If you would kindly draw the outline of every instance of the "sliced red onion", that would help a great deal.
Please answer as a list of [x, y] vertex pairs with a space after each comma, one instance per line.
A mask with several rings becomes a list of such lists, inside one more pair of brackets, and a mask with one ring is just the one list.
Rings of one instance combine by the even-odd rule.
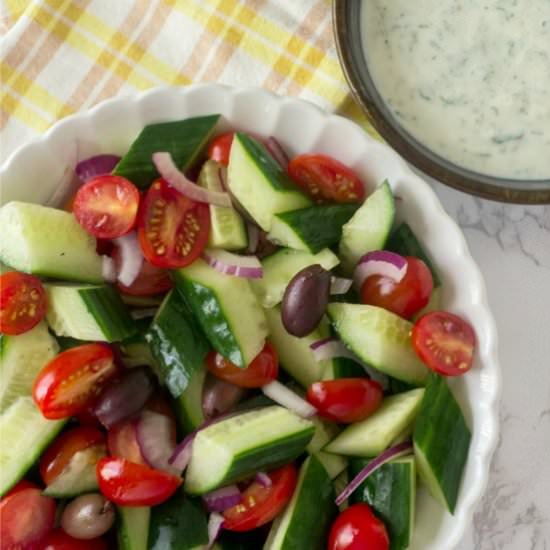
[[255, 477], [256, 481], [261, 485], [266, 488], [268, 488], [272, 486], [272, 481], [270, 477], [267, 473], [263, 472], [258, 472]]
[[192, 450], [192, 446], [196, 432], [195, 430], [186, 436], [182, 442], [178, 444], [167, 462], [172, 466], [181, 474], [187, 467], [191, 458]]
[[282, 169], [286, 171], [290, 160], [287, 154], [281, 145], [275, 137], [269, 136], [264, 142], [265, 146], [268, 151], [272, 156], [280, 165]]
[[279, 382], [275, 380], [262, 387], [262, 390], [265, 395], [280, 405], [285, 407], [301, 417], [310, 418], [317, 414], [316, 408], [294, 392], [289, 389]]
[[401, 281], [407, 272], [407, 260], [402, 256], [393, 252], [383, 250], [379, 250], [368, 253], [360, 258], [354, 273], [354, 281], [355, 287], [359, 290], [362, 286], [365, 279], [372, 275], [379, 275], [391, 278], [397, 283]]
[[142, 455], [150, 466], [154, 468], [159, 469], [175, 474], [179, 474], [179, 472], [169, 461], [173, 454], [176, 446], [173, 437], [173, 426], [172, 419], [162, 414], [151, 411], [144, 410], [141, 415], [136, 428], [138, 442]]
[[249, 278], [254, 279], [263, 277], [263, 269], [261, 264], [256, 256], [247, 256], [234, 254], [221, 249], [205, 249], [202, 254], [202, 258], [212, 267], [216, 270], [227, 275], [238, 277]]
[[199, 186], [189, 180], [177, 167], [174, 163], [170, 154], [166, 152], [158, 152], [153, 154], [153, 161], [160, 175], [176, 190], [190, 199], [198, 202], [231, 208], [232, 204], [230, 196], [226, 193], [217, 191], [212, 191]]
[[217, 512], [214, 512], [210, 514], [208, 522], [208, 542], [206, 550], [210, 550], [217, 539], [223, 527], [224, 519], [222, 515]]
[[120, 156], [108, 154], [99, 154], [101, 155], [96, 155], [79, 162], [76, 166], [75, 171], [78, 178], [84, 183], [97, 176], [111, 173], [120, 160]]
[[116, 281], [117, 279], [116, 265], [112, 257], [106, 255], [102, 255], [102, 276], [105, 281], [112, 283]]
[[138, 240], [136, 232], [134, 231], [113, 240], [114, 244], [120, 249], [120, 267], [117, 278], [120, 283], [127, 287], [131, 286], [140, 272], [143, 262], [143, 255]]
[[349, 290], [353, 284], [353, 280], [351, 279], [336, 277], [332, 276], [331, 281], [330, 294], [335, 295], [346, 294]]
[[240, 503], [242, 499], [242, 495], [237, 485], [230, 485], [213, 491], [202, 496], [202, 498], [209, 512], [222, 512]]
[[206, 419], [210, 419], [228, 411], [242, 399], [247, 393], [245, 389], [210, 375], [206, 379], [203, 389], [202, 400], [203, 413]]
[[335, 338], [328, 337], [324, 339], [316, 341], [310, 345], [310, 348], [313, 352], [314, 356], [317, 361], [329, 360], [337, 357], [341, 357], [355, 359], [355, 355], [349, 350], [346, 347], [341, 341]]
[[159, 308], [155, 307], [150, 307], [152, 308], [146, 308], [136, 309], [132, 310], [130, 314], [133, 319], [138, 320], [153, 317], [155, 316]]
[[353, 479], [347, 486], [342, 493], [339, 494], [335, 501], [336, 505], [339, 506], [365, 481], [365, 479], [375, 471], [388, 462], [394, 459], [409, 454], [413, 448], [411, 441], [406, 441], [391, 448], [385, 451], [366, 465]]
[[248, 243], [246, 250], [247, 254], [254, 254], [258, 247], [260, 236], [260, 228], [255, 224], [248, 221], [247, 220], [246, 224]]

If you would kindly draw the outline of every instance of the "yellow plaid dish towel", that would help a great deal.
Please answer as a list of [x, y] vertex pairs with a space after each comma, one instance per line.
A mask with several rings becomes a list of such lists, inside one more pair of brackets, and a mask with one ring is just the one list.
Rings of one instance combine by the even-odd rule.
[[278, 93], [308, 99], [327, 109], [355, 119], [371, 130], [350, 95], [338, 61], [332, 30], [332, 2], [328, 0], [0, 0], [1, 60], [1, 161], [5, 160], [13, 150], [32, 137], [43, 132], [59, 119], [90, 107], [107, 98], [166, 84], [183, 86], [195, 82], [220, 82], [232, 85], [257, 85]]

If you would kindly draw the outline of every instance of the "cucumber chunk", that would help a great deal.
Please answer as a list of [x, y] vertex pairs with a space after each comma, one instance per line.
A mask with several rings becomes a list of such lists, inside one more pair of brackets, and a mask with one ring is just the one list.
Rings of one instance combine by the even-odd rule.
[[307, 446], [307, 450], [310, 454], [315, 455], [325, 468], [330, 478], [335, 479], [341, 472], [345, 470], [348, 464], [347, 459], [342, 456], [325, 452], [321, 450], [341, 432], [335, 424], [324, 421], [317, 417], [311, 419], [315, 426], [315, 432], [313, 438]]
[[48, 331], [46, 323], [41, 322], [32, 329], [25, 333], [16, 336], [0, 335], [0, 412], [2, 412], [20, 396], [30, 396], [35, 379], [42, 367], [58, 353], [59, 347], [55, 339]]
[[58, 434], [67, 420], [48, 420], [44, 418], [39, 410], [35, 405], [31, 397], [20, 397], [9, 406], [7, 410], [0, 415], [0, 432], [1, 436], [0, 455], [0, 496], [2, 496], [18, 482], [35, 462], [50, 443]]
[[210, 267], [202, 259], [198, 259], [189, 266], [173, 272], [177, 288], [189, 305], [211, 344], [219, 353], [241, 368], [247, 367], [264, 347], [267, 330], [267, 325], [263, 311], [249, 284], [248, 280], [223, 274]]
[[185, 434], [194, 430], [206, 421], [203, 411], [202, 404], [202, 399], [203, 389], [207, 371], [206, 366], [203, 364], [192, 373], [186, 388], [178, 398], [174, 402], [174, 407], [179, 425]]
[[436, 499], [452, 513], [454, 513], [465, 465], [467, 460], [471, 438], [471, 434], [460, 408], [448, 386], [445, 378], [435, 373], [430, 373], [418, 416], [416, 420], [413, 435], [414, 450], [420, 477], [432, 495]]
[[335, 329], [346, 346], [352, 350], [361, 360], [389, 376], [416, 386], [424, 385], [428, 372], [427, 368], [414, 351], [411, 340], [412, 324], [391, 312], [379, 307], [367, 305], [337, 303], [333, 303], [328, 305], [328, 313]]
[[[352, 494], [349, 499], [351, 504], [362, 502], [371, 506], [376, 514], [384, 523], [388, 532], [390, 543], [389, 550], [407, 550], [412, 542], [415, 512], [416, 488], [416, 475], [415, 460], [413, 456], [396, 459], [387, 463], [371, 474]], [[370, 461], [369, 459], [355, 459], [350, 460], [350, 477], [354, 478]]]
[[277, 517], [273, 523], [263, 550], [297, 550], [301, 549], [318, 550], [326, 548], [327, 535], [333, 519], [337, 513], [337, 509], [334, 503], [335, 496], [332, 481], [320, 461], [314, 456], [309, 456], [302, 465], [297, 485], [291, 500], [281, 515]]
[[342, 263], [342, 267], [347, 274], [352, 272], [361, 256], [371, 251], [383, 249], [392, 227], [395, 215], [395, 204], [391, 189], [386, 180], [369, 196], [353, 216], [343, 227], [339, 249], [339, 253]]
[[194, 439], [191, 458], [187, 471], [185, 486], [185, 491], [191, 494], [202, 494], [245, 478], [257, 471], [269, 468], [273, 468], [292, 461], [304, 451], [314, 434], [314, 424], [279, 406], [272, 406], [261, 409], [245, 412], [213, 424], [198, 432]]
[[119, 550], [147, 550], [148, 546], [148, 538], [151, 508], [149, 507], [129, 507], [117, 506], [117, 538]]
[[330, 205], [318, 205], [275, 215], [268, 238], [280, 246], [301, 250], [314, 254], [319, 252], [324, 248], [330, 247], [338, 243], [341, 237], [343, 225], [348, 222], [359, 206], [353, 204], [334, 204]]
[[330, 443], [323, 449], [327, 452], [360, 457], [374, 457], [384, 451], [415, 419], [418, 413], [424, 393], [424, 388], [418, 388], [407, 392], [384, 398], [381, 406], [370, 416], [363, 421], [349, 425]]
[[266, 258], [262, 261], [263, 273], [263, 277], [260, 279], [251, 280], [251, 286], [258, 297], [263, 307], [268, 308], [274, 307], [282, 301], [286, 287], [290, 281], [298, 272], [307, 267], [314, 264], [320, 264], [325, 270], [330, 270], [339, 264], [339, 260], [335, 254], [328, 249], [324, 249], [317, 254], [313, 254], [303, 251], [288, 249], [282, 249]]
[[299, 191], [286, 172], [272, 157], [263, 145], [253, 138], [245, 134], [236, 133], [232, 143], [228, 171], [228, 185], [233, 194], [246, 210], [265, 231], [269, 231], [275, 214], [305, 207], [310, 205], [311, 201]]
[[347, 357], [336, 357], [330, 361], [323, 373], [323, 380], [332, 380], [342, 378], [357, 378], [366, 377], [366, 372], [363, 366], [352, 359]]
[[[210, 205], [210, 217], [211, 225], [208, 246], [215, 248], [222, 248], [228, 250], [237, 250], [245, 248], [248, 242], [247, 234], [244, 222], [242, 218], [236, 210], [232, 208]], [[212, 191], [224, 191], [220, 182], [220, 171], [226, 178], [227, 168], [220, 163], [213, 160], [208, 160], [204, 164], [199, 175], [198, 185]]]
[[159, 175], [152, 161], [152, 154], [159, 151], [170, 153], [177, 167], [184, 172], [189, 168], [205, 146], [213, 132], [216, 124], [219, 119], [219, 115], [215, 114], [176, 121], [146, 125], [132, 144], [128, 152], [122, 158], [114, 169], [113, 174], [127, 178], [141, 189], [146, 189]]
[[45, 285], [48, 299], [48, 308], [46, 318], [50, 326], [56, 335], [69, 337], [87, 341], [98, 341], [117, 342], [125, 339], [137, 333], [137, 327], [116, 290], [111, 285], [79, 285], [60, 283]]
[[101, 257], [96, 253], [96, 240], [81, 227], [71, 213], [40, 205], [13, 201], [0, 208], [0, 261], [16, 270], [37, 275], [68, 280], [95, 283], [103, 282]]

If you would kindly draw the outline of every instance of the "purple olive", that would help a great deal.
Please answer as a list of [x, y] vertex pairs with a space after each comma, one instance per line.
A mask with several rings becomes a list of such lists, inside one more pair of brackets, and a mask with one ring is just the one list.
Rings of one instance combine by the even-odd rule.
[[78, 539], [93, 539], [102, 535], [108, 531], [113, 525], [115, 520], [115, 512], [113, 504], [97, 493], [92, 493], [79, 496], [66, 505], [61, 517], [61, 526], [64, 531], [71, 536]]
[[325, 312], [329, 300], [331, 276], [329, 272], [320, 265], [314, 264], [303, 269], [292, 278], [285, 291], [282, 303], [282, 321], [287, 332], [297, 337], [304, 337], [317, 327]]

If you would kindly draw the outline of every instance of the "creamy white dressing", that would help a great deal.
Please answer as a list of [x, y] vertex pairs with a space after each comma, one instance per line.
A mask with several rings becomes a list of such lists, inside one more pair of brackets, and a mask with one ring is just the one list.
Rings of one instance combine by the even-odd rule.
[[362, 17], [363, 46], [372, 77], [378, 90], [392, 112], [406, 130], [431, 150], [458, 165], [488, 175], [517, 179], [550, 179], [550, 0], [363, 0]]

